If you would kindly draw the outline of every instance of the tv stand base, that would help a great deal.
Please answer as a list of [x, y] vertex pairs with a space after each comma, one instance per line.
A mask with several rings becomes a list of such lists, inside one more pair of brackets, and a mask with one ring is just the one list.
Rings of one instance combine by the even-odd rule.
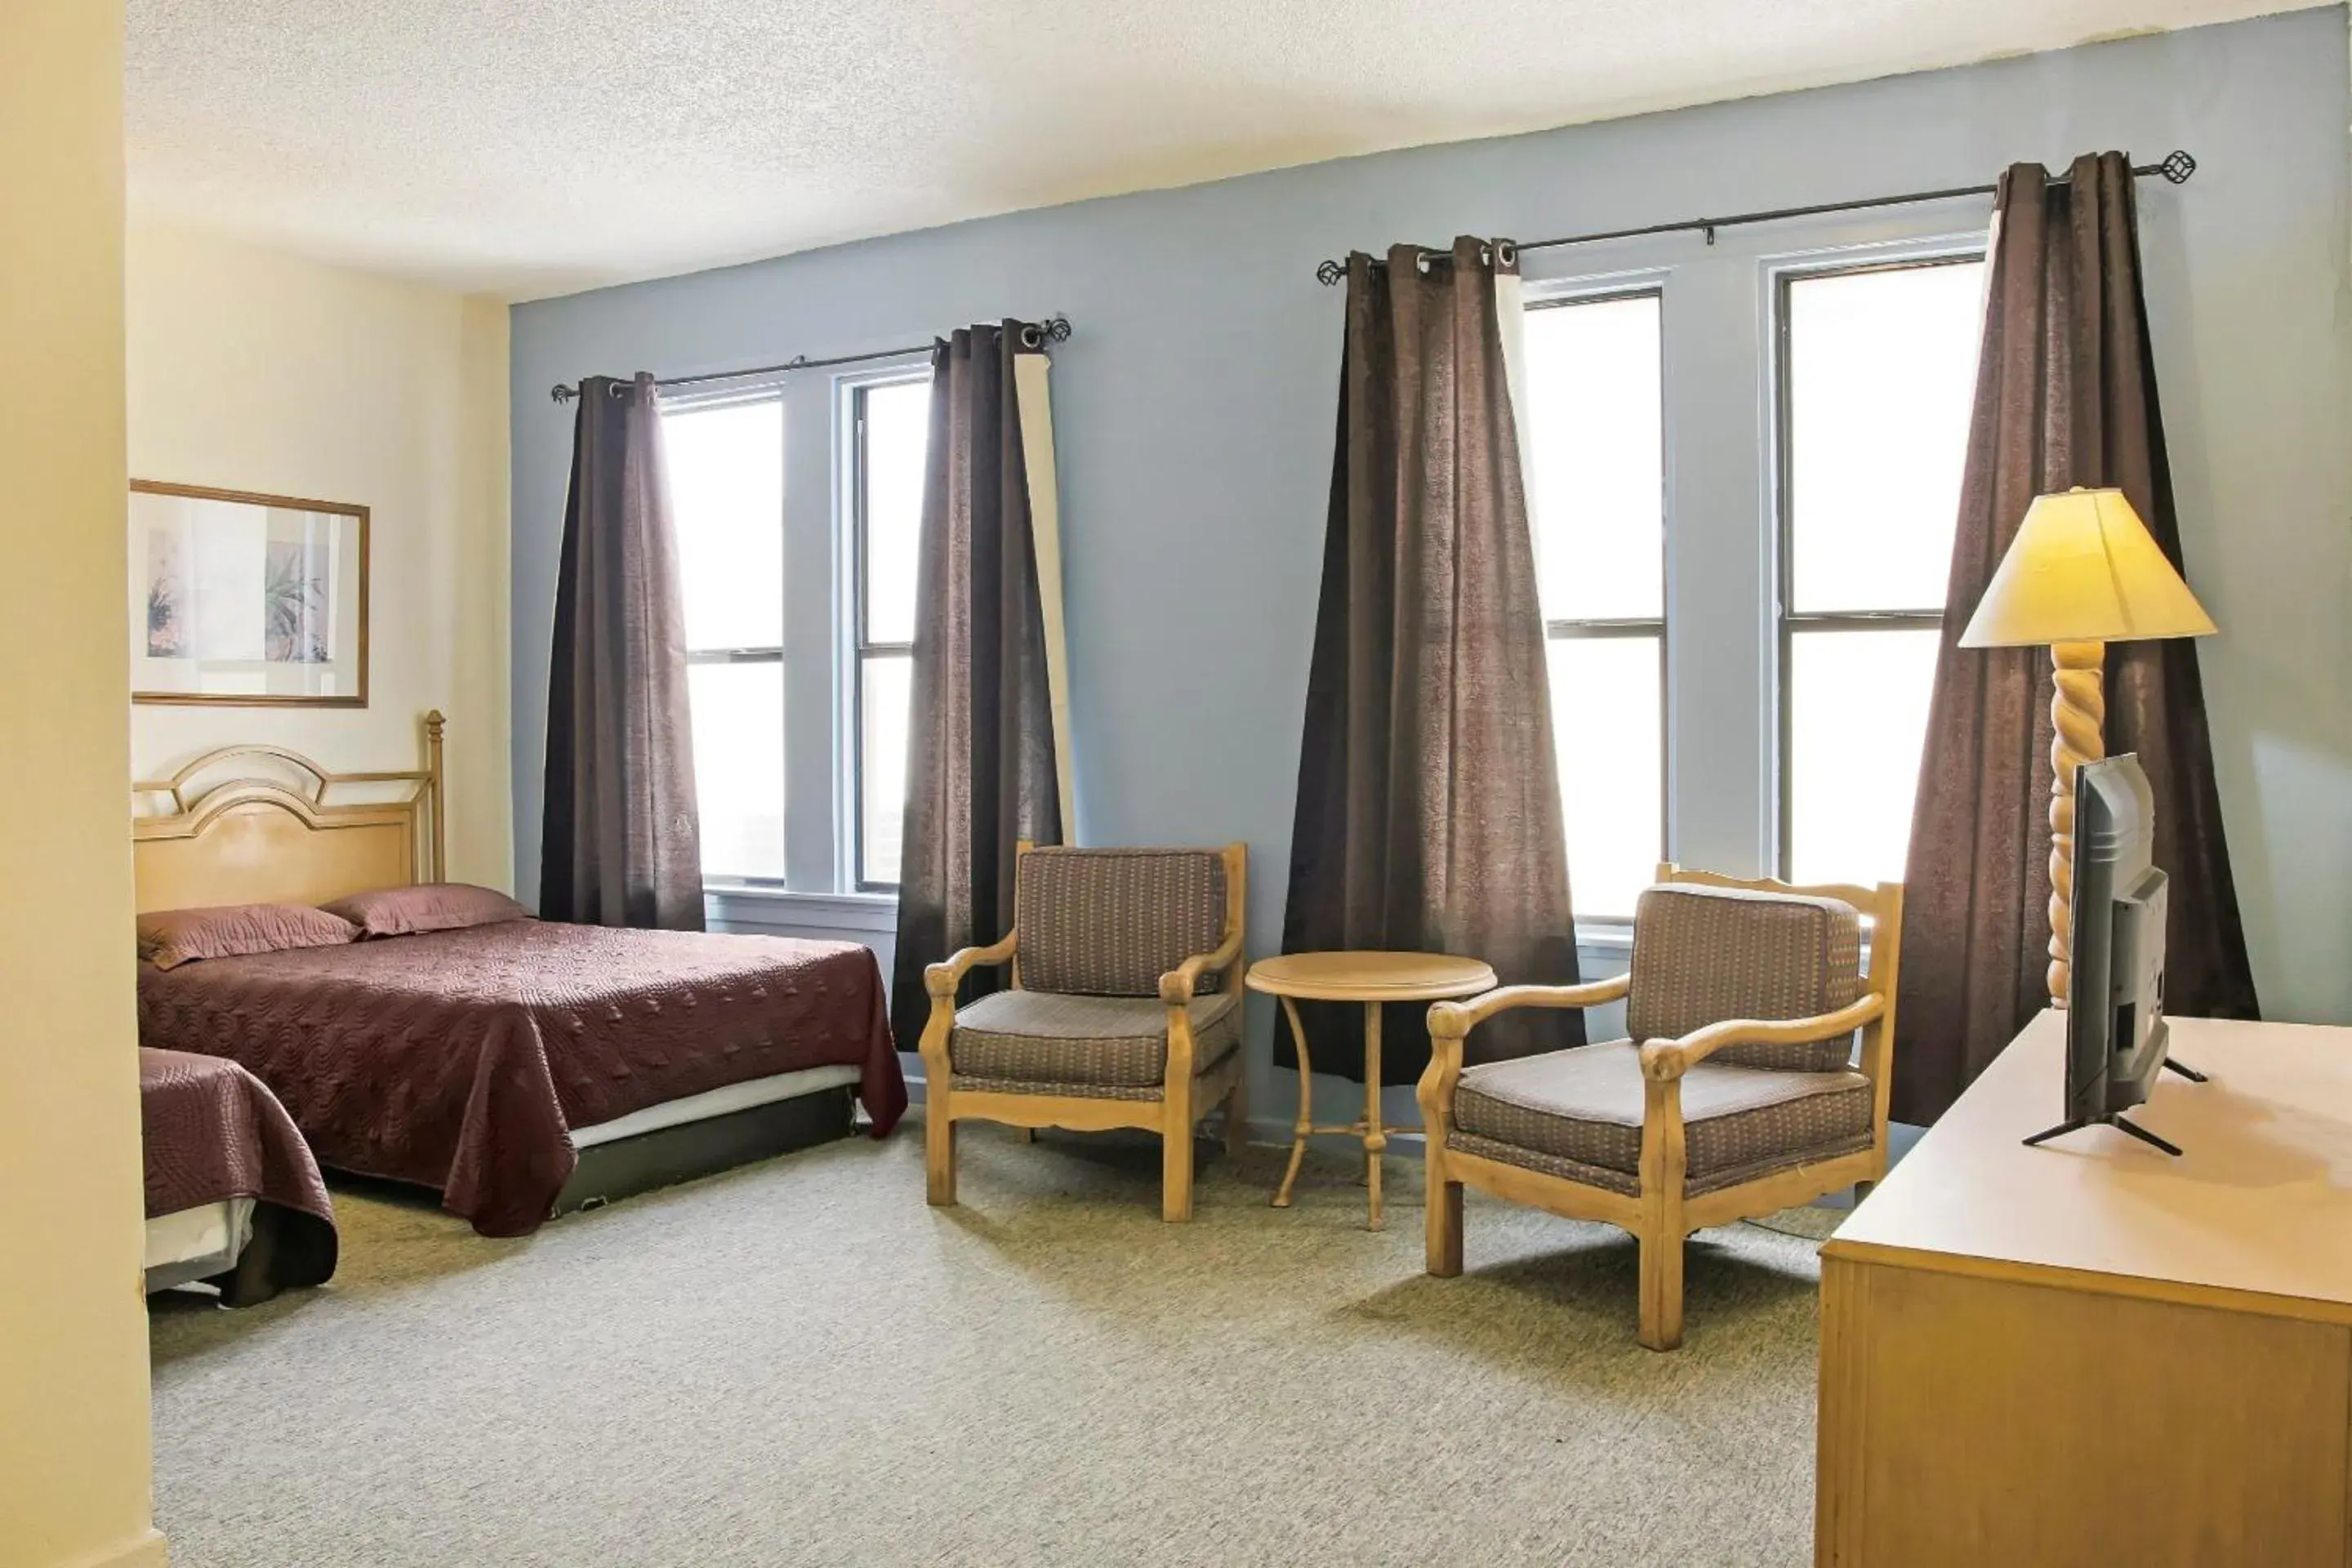
[[2182, 1149], [2165, 1139], [2136, 1124], [2118, 1113], [2106, 1116], [2074, 1119], [2023, 1139], [2023, 1144], [2031, 1147], [2092, 1125], [2108, 1124], [2174, 1157], [2182, 1156]]

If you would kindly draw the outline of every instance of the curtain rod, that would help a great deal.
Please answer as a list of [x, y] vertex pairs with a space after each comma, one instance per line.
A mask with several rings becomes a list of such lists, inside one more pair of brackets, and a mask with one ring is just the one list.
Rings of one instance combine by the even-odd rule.
[[[1997, 184], [1982, 184], [1744, 213], [1718, 217], [1691, 219], [1517, 243], [1519, 252], [1682, 232], [1702, 232], [1711, 247], [1717, 229], [1809, 216], [1995, 195]], [[2134, 166], [2130, 172], [2137, 177], [2159, 175], [2174, 185], [2185, 184], [2199, 166], [2193, 155], [2177, 149], [2157, 163]], [[1346, 278], [1346, 263], [1328, 258], [1316, 267], [1316, 276], [1326, 287], [1337, 285]], [[2063, 184], [2070, 176], [2053, 177], [2051, 184]], [[1444, 252], [1423, 252], [1423, 257], [1444, 258]]]
[[[739, 370], [658, 379], [656, 387], [663, 389], [909, 356], [931, 352], [932, 342], [824, 358], [798, 355], [784, 363]], [[1024, 324], [1020, 348], [1030, 351], [1043, 351], [1047, 343], [1067, 342], [1073, 329], [1067, 318], [1057, 313], [1039, 322]], [[579, 395], [576, 386], [558, 383], [551, 391], [551, 399], [560, 405]], [[614, 382], [614, 395], [620, 395], [624, 383]]]

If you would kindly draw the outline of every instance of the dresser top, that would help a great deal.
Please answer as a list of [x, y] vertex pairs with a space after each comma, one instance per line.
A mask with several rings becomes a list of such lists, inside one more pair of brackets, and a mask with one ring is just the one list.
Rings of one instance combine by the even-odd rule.
[[2020, 1140], [2063, 1119], [2064, 1021], [2054, 1010], [2036, 1017], [1837, 1231], [1823, 1256], [2016, 1278], [2048, 1269], [2110, 1278], [2052, 1281], [2185, 1300], [2216, 1300], [2216, 1293], [2274, 1299], [2221, 1303], [2352, 1322], [2352, 1028], [2171, 1018], [2169, 1055], [2210, 1077], [2201, 1085], [2166, 1071], [2129, 1119], [2184, 1149], [2177, 1160], [2112, 1128], [2097, 1125], [2029, 1149]]

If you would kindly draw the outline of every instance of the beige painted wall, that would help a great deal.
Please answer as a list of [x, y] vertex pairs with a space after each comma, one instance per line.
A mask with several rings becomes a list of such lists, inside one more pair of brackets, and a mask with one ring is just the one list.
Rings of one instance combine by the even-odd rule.
[[511, 881], [508, 738], [507, 315], [505, 305], [310, 261], [187, 227], [133, 222], [127, 254], [128, 435], [131, 473], [139, 478], [362, 503], [371, 508], [371, 702], [365, 710], [139, 706], [131, 714], [131, 764], [142, 777], [157, 776], [204, 750], [230, 742], [273, 741], [341, 771], [415, 766], [421, 711], [437, 706], [447, 713], [450, 876], [506, 889]]
[[0, 1301], [0, 1568], [163, 1563], [163, 1542], [150, 1529], [147, 1343], [140, 1283], [142, 1193], [132, 996], [130, 864], [121, 789], [126, 759], [123, 486], [121, 5], [91, 0], [7, 0], [0, 5], [0, 368], [12, 390], [0, 435], [0, 974], [10, 1000], [0, 1020], [0, 1257], [9, 1261]]

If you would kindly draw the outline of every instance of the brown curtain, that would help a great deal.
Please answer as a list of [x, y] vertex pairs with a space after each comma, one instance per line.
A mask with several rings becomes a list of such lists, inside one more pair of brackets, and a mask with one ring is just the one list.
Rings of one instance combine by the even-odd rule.
[[[1344, 357], [1323, 573], [1303, 734], [1282, 950], [1394, 949], [1479, 956], [1507, 983], [1572, 983], [1577, 978], [1564, 837], [1528, 515], [1496, 298], [1496, 247], [1465, 237], [1447, 257], [1398, 245], [1382, 266], [1360, 252], [1349, 258]], [[1485, 1024], [1470, 1042], [1481, 1056], [1517, 1055], [1583, 1042], [1579, 1014], [1531, 1009]], [[1363, 1078], [1360, 1006], [1303, 1007], [1317, 1068]], [[1389, 1007], [1384, 1022], [1383, 1080], [1411, 1083], [1427, 1064], [1426, 1005]], [[1277, 1031], [1279, 1062], [1297, 1065], [1287, 1031]]]
[[[2078, 158], [2065, 181], [2052, 183], [2041, 164], [2016, 164], [2002, 178], [1997, 198], [1985, 321], [1945, 622], [1909, 848], [1904, 956], [1892, 1106], [1896, 1119], [1926, 1123], [1938, 1115], [2047, 1002], [2051, 663], [2046, 649], [1960, 650], [1954, 643], [2036, 495], [2078, 485], [2120, 487], [2176, 568], [2183, 565], [2141, 283], [2133, 174], [2123, 153]], [[2155, 859], [2170, 876], [2167, 1009], [2181, 1016], [2256, 1017], [2255, 997], [2219, 807], [2195, 643], [2174, 639], [2108, 646], [2106, 750], [2138, 752], [2157, 795]]]
[[640, 374], [632, 385], [596, 376], [581, 383], [557, 591], [548, 712], [540, 913], [546, 919], [603, 925], [699, 931], [704, 921], [680, 577], [655, 382]]
[[[1022, 322], [961, 329], [933, 350], [927, 478], [920, 527], [909, 735], [892, 1007], [894, 1031], [901, 1049], [915, 1050], [929, 1011], [922, 970], [962, 946], [997, 942], [1013, 925], [1016, 843], [1059, 843], [1062, 833], [1041, 596], [1014, 370], [1025, 334]], [[979, 968], [966, 984], [973, 996], [1001, 986], [1005, 971]]]

